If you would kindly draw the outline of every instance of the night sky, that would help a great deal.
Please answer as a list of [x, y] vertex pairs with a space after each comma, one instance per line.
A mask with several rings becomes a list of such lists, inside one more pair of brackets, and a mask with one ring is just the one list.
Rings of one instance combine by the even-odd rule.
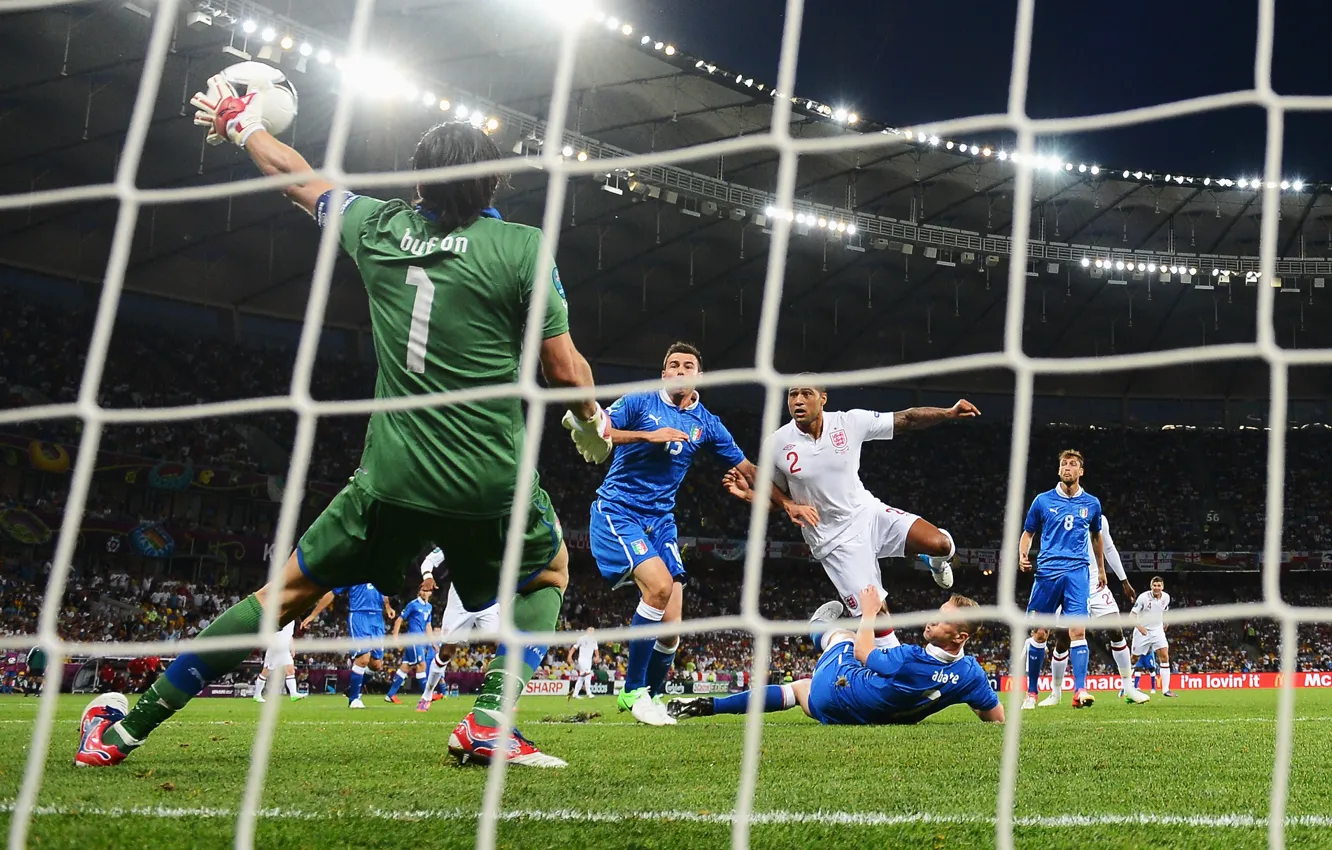
[[[1006, 110], [1016, 3], [968, 0], [806, 0], [797, 93], [835, 105], [843, 104], [894, 126]], [[1041, 0], [1036, 6], [1028, 110], [1036, 117], [1086, 115], [1253, 87], [1258, 4], [1252, 0], [1169, 0], [1109, 3]], [[1118, 167], [1236, 178], [1261, 174], [1266, 121], [1263, 109], [1252, 107], [1038, 142], [1041, 149], [1073, 160]], [[784, 10], [783, 0], [624, 0], [627, 5], [610, 4], [654, 34], [675, 40], [684, 49], [768, 81], [775, 81]], [[1281, 0], [1277, 4], [1274, 87], [1281, 94], [1332, 94], [1331, 2]], [[1286, 117], [1284, 175], [1309, 180], [1332, 180], [1332, 166], [1323, 155], [1332, 132], [1332, 114], [1291, 112]], [[1009, 136], [993, 132], [969, 140], [1002, 143]]]

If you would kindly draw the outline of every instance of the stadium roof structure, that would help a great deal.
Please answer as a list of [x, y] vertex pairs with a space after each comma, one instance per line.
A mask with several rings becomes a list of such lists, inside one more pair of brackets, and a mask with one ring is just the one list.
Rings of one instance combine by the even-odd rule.
[[[589, 20], [580, 36], [567, 134], [548, 140], [545, 121], [563, 26], [562, 4], [525, 0], [456, 3], [380, 0], [366, 63], [346, 64], [351, 0], [292, 0], [284, 15], [241, 0], [187, 3], [168, 60], [139, 177], [141, 188], [175, 188], [224, 183], [254, 176], [244, 155], [230, 147], [206, 148], [187, 102], [212, 74], [246, 54], [282, 65], [302, 95], [293, 144], [317, 165], [322, 159], [336, 91], [345, 80], [359, 88], [346, 171], [406, 171], [416, 138], [431, 124], [460, 115], [494, 125], [492, 135], [515, 165], [497, 203], [508, 219], [540, 225], [547, 181], [531, 155], [554, 143], [589, 172], [571, 178], [558, 254], [576, 340], [594, 361], [652, 367], [669, 341], [685, 337], [703, 346], [709, 367], [751, 365], [775, 217], [793, 218], [777, 346], [777, 367], [786, 371], [852, 369], [1001, 350], [1016, 170], [1009, 151], [980, 137], [933, 140], [930, 129], [902, 131], [839, 106], [795, 96], [790, 133], [799, 140], [832, 139], [840, 149], [800, 156], [795, 206], [776, 209], [777, 150], [680, 153], [689, 147], [763, 134], [771, 123], [771, 83], [721, 66], [629, 21]], [[1035, 174], [1024, 341], [1027, 354], [1056, 357], [1139, 352], [1255, 339], [1257, 286], [1280, 285], [1274, 321], [1280, 344], [1307, 349], [1332, 343], [1324, 281], [1332, 275], [1332, 198], [1325, 183], [1291, 181], [1281, 192], [1278, 281], [1256, 280], [1261, 201], [1255, 175], [1183, 176], [1064, 161], [1043, 150]], [[0, 112], [17, 131], [0, 135], [0, 192], [13, 193], [112, 180], [142, 66], [153, 2], [99, 2], [4, 17]], [[310, 221], [268, 190], [224, 199], [162, 203], [142, 210], [126, 283], [133, 290], [298, 320], [304, 315], [318, 233]], [[0, 212], [0, 263], [100, 282], [118, 204], [84, 202]], [[1266, 395], [1269, 369], [1260, 362], [1042, 379], [1043, 390], [1087, 394]], [[354, 266], [344, 258], [336, 269], [327, 315], [330, 324], [368, 329], [368, 311]], [[1332, 371], [1308, 366], [1292, 372], [1292, 395], [1323, 398], [1332, 386]], [[1011, 386], [1008, 374], [938, 378], [932, 384]], [[668, 154], [673, 164], [620, 166], [611, 159], [646, 153]], [[411, 196], [411, 179], [365, 191]]]

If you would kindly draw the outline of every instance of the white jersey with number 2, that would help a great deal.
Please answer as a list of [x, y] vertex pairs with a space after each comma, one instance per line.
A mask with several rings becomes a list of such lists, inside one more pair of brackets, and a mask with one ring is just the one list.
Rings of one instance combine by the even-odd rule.
[[824, 412], [822, 433], [817, 440], [799, 429], [793, 420], [773, 434], [774, 482], [799, 503], [814, 507], [820, 513], [817, 526], [801, 528], [814, 559], [821, 560], [844, 539], [854, 534], [867, 524], [874, 510], [882, 511], [885, 506], [866, 489], [859, 477], [862, 444], [867, 441], [893, 439], [894, 414], [860, 410]]

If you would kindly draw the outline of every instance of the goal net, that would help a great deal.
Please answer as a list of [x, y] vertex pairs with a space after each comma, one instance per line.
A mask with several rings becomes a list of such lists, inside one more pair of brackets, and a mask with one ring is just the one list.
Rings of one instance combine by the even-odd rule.
[[[1012, 438], [997, 602], [977, 615], [1011, 629], [1011, 672], [1024, 669], [1023, 643], [1032, 624], [1016, 598], [1017, 551], [1024, 508], [1034, 385], [1037, 375], [1089, 373], [1249, 358], [1260, 358], [1271, 369], [1262, 603], [1170, 612], [1166, 624], [1263, 616], [1280, 619], [1282, 687], [1279, 695], [1268, 826], [1270, 847], [1283, 847], [1291, 758], [1297, 626], [1318, 619], [1317, 609], [1295, 609], [1282, 600], [1279, 586], [1289, 368], [1332, 362], [1324, 353], [1281, 349], [1273, 325], [1274, 288], [1259, 286], [1256, 342], [1107, 357], [1039, 358], [1023, 350], [1023, 328], [1030, 243], [1019, 235], [1031, 233], [1038, 136], [1125, 126], [1226, 107], [1259, 105], [1267, 114], [1259, 272], [1267, 280], [1276, 272], [1284, 116], [1288, 111], [1332, 108], [1328, 98], [1278, 96], [1270, 85], [1275, 1], [1259, 0], [1254, 84], [1248, 90], [1114, 113], [1073, 118], [1033, 119], [1026, 110], [1035, 0], [1019, 0], [1007, 111], [892, 132], [805, 138], [792, 135], [793, 101], [802, 21], [811, 8], [802, 0], [787, 0], [771, 123], [762, 133], [662, 153], [632, 154], [607, 150], [592, 158], [568, 156], [558, 144], [545, 144], [537, 157], [414, 173], [417, 180], [442, 181], [535, 166], [545, 174], [544, 256], [553, 257], [559, 245], [569, 181], [615, 168], [644, 168], [764, 149], [778, 156], [774, 196], [765, 210], [772, 223], [754, 366], [703, 375], [698, 387], [755, 384], [763, 388], [763, 435], [780, 426], [788, 376], [774, 366], [787, 252], [795, 222], [797, 165], [800, 157], [847, 150], [886, 151], [922, 137], [1015, 133], [1012, 239], [1002, 348], [994, 353], [816, 376], [827, 387], [861, 385], [988, 369], [1008, 369], [1015, 377]], [[522, 379], [511, 388], [389, 401], [322, 402], [309, 391], [337, 253], [337, 225], [323, 229], [288, 396], [159, 409], [111, 409], [97, 403], [137, 225], [148, 207], [277, 190], [284, 181], [258, 178], [202, 187], [146, 189], [136, 184], [175, 29], [194, 5], [183, 0], [145, 1], [153, 21], [146, 59], [114, 177], [109, 183], [10, 194], [0, 197], [0, 210], [36, 208], [89, 200], [114, 200], [119, 207], [82, 381], [76, 401], [0, 412], [0, 424], [75, 416], [84, 424], [36, 636], [0, 638], [2, 647], [43, 647], [50, 658], [179, 651], [187, 642], [78, 644], [60, 639], [57, 628], [100, 440], [107, 426], [277, 411], [295, 413], [297, 427], [267, 580], [275, 584], [297, 537], [300, 506], [319, 417], [458, 403], [507, 392], [528, 402], [528, 431], [511, 519], [511, 533], [525, 527], [546, 414], [578, 396], [578, 392], [544, 388], [535, 381], [535, 357], [548, 290], [537, 286], [529, 314]], [[643, 629], [605, 629], [607, 641], [739, 629], [753, 635], [752, 689], [765, 687], [773, 638], [805, 632], [807, 623], [768, 620], [758, 608], [769, 506], [757, 499], [749, 523], [740, 614]], [[48, 755], [53, 742], [60, 677], [48, 675], [10, 824], [9, 846], [25, 847]], [[1022, 711], [1020, 689], [1010, 688], [1004, 699], [1007, 715], [994, 824], [997, 847], [1012, 848]], [[764, 728], [761, 700], [751, 700], [745, 720], [740, 784], [730, 818], [733, 847], [748, 847]], [[320, 173], [347, 191], [401, 184], [401, 174], [353, 174], [343, 169], [353, 110], [351, 86], [339, 90]], [[276, 724], [278, 700], [263, 705], [236, 829], [236, 847], [252, 847]], [[580, 27], [563, 28], [543, 132], [547, 139], [563, 139], [570, 128], [570, 106]], [[571, 644], [575, 635], [518, 633], [509, 604], [518, 582], [521, 534], [509, 533], [501, 580], [502, 626], [497, 636], [515, 655], [525, 643]], [[507, 766], [501, 759], [489, 767], [476, 844], [488, 850], [496, 845]], [[375, 0], [355, 0], [346, 57], [351, 64], [370, 56], [368, 38], [376, 10]], [[10, 0], [0, 14], [59, 7], [63, 0]], [[314, 651], [351, 650], [352, 639], [303, 640], [297, 647]], [[599, 398], [661, 386], [658, 381], [597, 387]], [[759, 458], [757, 492], [771, 488], [771, 457]], [[896, 616], [900, 628], [924, 625], [929, 612]], [[213, 640], [217, 648], [255, 645], [257, 638]], [[260, 634], [276, 634], [276, 611], [269, 610]], [[518, 683], [509, 677], [507, 701], [517, 698]], [[571, 14], [585, 13], [582, 4], [570, 3]]]

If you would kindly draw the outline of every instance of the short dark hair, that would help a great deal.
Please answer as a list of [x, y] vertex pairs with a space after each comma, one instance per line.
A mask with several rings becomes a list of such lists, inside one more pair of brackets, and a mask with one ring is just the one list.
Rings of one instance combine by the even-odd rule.
[[822, 394], [827, 392], [826, 387], [823, 382], [811, 380], [805, 383], [799, 383], [800, 379], [805, 378], [811, 379], [815, 378], [815, 374], [810, 372], [802, 372], [795, 375], [796, 382], [791, 384], [788, 388], [788, 393], [792, 390], [797, 389], [808, 388], [813, 389], [817, 392]]
[[[436, 125], [425, 132], [417, 144], [412, 161], [413, 170], [419, 170], [500, 160], [500, 150], [484, 131], [465, 122], [454, 121]], [[451, 231], [474, 222], [485, 208], [492, 206], [500, 180], [499, 173], [441, 183], [424, 183], [419, 186], [419, 205], [436, 216], [441, 228]]]
[[1066, 449], [1061, 452], [1059, 456], [1060, 462], [1069, 457], [1076, 458], [1078, 461], [1080, 466], [1085, 470], [1085, 460], [1080, 451], [1073, 449]]
[[1149, 582], [1149, 586], [1157, 582], [1164, 584], [1164, 580], [1160, 575], [1156, 575], [1151, 578]]
[[688, 354], [693, 356], [698, 362], [700, 369], [702, 365], [702, 360], [700, 351], [694, 345], [681, 341], [677, 341], [669, 346], [666, 352], [663, 362], [663, 366], [674, 354]]

